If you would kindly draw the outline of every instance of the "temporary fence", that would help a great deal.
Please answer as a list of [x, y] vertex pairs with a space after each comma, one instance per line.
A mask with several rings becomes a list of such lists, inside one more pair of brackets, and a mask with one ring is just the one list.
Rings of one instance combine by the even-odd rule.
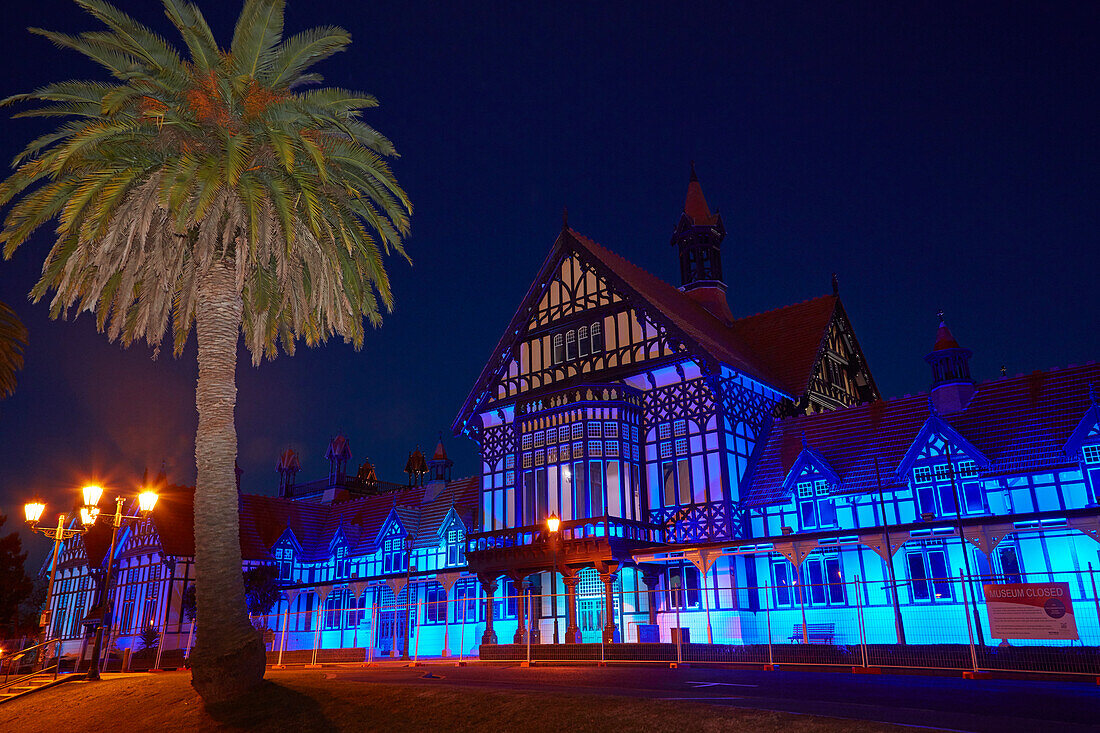
[[[680, 662], [766, 665], [823, 665], [862, 668], [918, 668], [960, 670], [999, 670], [1100, 675], [1100, 602], [1094, 570], [993, 577], [972, 575], [897, 581], [859, 579], [728, 588], [612, 589], [610, 619], [606, 592], [500, 594], [492, 596], [490, 621], [488, 598], [471, 594], [451, 598], [414, 591], [385, 604], [376, 601], [385, 594], [369, 594], [353, 604], [328, 604], [319, 592], [310, 610], [291, 612], [288, 604], [252, 622], [265, 633], [269, 664], [374, 663], [393, 658], [417, 662], [426, 657], [541, 662]], [[166, 658], [185, 660], [197, 640], [193, 621], [161, 628], [155, 666], [160, 667]]]

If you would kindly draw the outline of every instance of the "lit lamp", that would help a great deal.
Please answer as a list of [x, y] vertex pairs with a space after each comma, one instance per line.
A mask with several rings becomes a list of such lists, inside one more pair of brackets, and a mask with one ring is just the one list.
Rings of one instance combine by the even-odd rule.
[[32, 501], [25, 504], [24, 508], [26, 521], [33, 527], [38, 524], [45, 509], [45, 504], [39, 498], [35, 497]]
[[550, 538], [552, 557], [551, 580], [551, 609], [553, 618], [554, 630], [554, 644], [558, 644], [558, 617], [556, 605], [556, 562], [557, 544], [559, 539], [558, 532], [560, 525], [560, 518], [553, 512], [547, 519], [547, 528], [550, 534]]
[[[51, 607], [53, 595], [54, 579], [60, 545], [65, 540], [91, 529], [100, 515], [98, 504], [105, 492], [101, 486], [90, 483], [81, 489], [83, 504], [79, 509], [80, 526], [66, 527], [66, 514], [59, 515], [56, 529], [45, 529], [37, 526], [45, 510], [45, 504], [37, 497], [24, 506], [25, 518], [32, 529], [54, 540], [53, 558], [47, 595], [47, 608]], [[96, 634], [92, 662], [87, 679], [99, 679], [99, 657], [103, 632], [102, 616], [105, 616], [106, 590], [110, 584], [118, 532], [125, 520], [138, 520], [146, 518], [153, 511], [158, 499], [156, 492], [146, 489], [141, 492], [137, 499], [140, 512], [138, 516], [124, 515], [122, 511], [125, 498], [121, 496], [115, 497], [116, 507], [114, 514], [111, 518], [112, 536], [105, 576], [98, 590], [96, 606], [101, 615], [101, 622]], [[46, 634], [48, 638], [52, 624], [47, 626]]]

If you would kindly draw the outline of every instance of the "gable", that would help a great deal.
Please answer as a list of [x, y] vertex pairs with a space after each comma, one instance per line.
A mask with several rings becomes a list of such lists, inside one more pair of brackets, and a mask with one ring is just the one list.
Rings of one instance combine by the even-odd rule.
[[576, 254], [561, 257], [556, 273], [545, 286], [528, 324], [529, 330], [545, 327], [570, 318], [588, 310], [621, 302], [622, 297], [612, 289], [606, 278], [602, 277], [595, 268], [581, 261]]
[[1100, 405], [1092, 404], [1076, 427], [1064, 446], [1063, 450], [1067, 458], [1071, 460], [1075, 460], [1083, 444], [1100, 437]]
[[839, 486], [840, 482], [839, 477], [820, 454], [803, 444], [803, 449], [792, 465], [783, 483], [784, 490], [788, 492], [799, 482], [813, 478], [822, 478], [834, 486]]
[[987, 468], [990, 464], [989, 459], [979, 450], [952, 427], [936, 415], [932, 415], [927, 419], [897, 468], [896, 478], [899, 483], [907, 483], [909, 474], [916, 462], [923, 459], [938, 459], [949, 458], [953, 460], [964, 457], [973, 461], [978, 467]]

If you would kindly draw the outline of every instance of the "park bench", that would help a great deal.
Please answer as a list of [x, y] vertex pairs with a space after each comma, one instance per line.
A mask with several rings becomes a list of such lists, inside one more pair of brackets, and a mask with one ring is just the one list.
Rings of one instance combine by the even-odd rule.
[[817, 643], [832, 644], [835, 636], [835, 623], [813, 623], [806, 624], [805, 635], [803, 632], [803, 624], [795, 624], [789, 639], [797, 643], [801, 643], [805, 637], [811, 643]]

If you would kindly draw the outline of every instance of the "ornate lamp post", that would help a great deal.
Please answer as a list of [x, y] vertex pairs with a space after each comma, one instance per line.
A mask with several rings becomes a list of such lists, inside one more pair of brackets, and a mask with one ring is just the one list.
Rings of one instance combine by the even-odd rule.
[[[93, 526], [100, 516], [98, 505], [104, 490], [95, 484], [82, 488], [84, 504], [79, 510], [81, 526], [68, 529], [64, 527], [65, 515], [60, 515], [56, 530], [40, 529], [36, 526], [45, 509], [45, 504], [37, 499], [25, 505], [25, 517], [31, 528], [54, 539], [53, 563], [46, 602], [52, 606], [53, 583], [60, 543], [65, 539], [87, 531]], [[149, 489], [139, 493], [138, 499], [140, 514], [133, 516], [122, 514], [125, 497], [116, 497], [116, 510], [111, 518], [112, 534], [106, 573], [97, 593], [96, 608], [100, 615], [100, 624], [97, 630], [93, 648], [93, 658], [87, 679], [100, 680], [99, 663], [106, 613], [107, 593], [113, 569], [113, 557], [117, 541], [118, 532], [125, 520], [139, 520], [149, 516], [158, 501], [158, 495]]]
[[547, 519], [547, 526], [549, 533], [549, 538], [551, 545], [552, 558], [551, 577], [551, 609], [553, 617], [553, 643], [558, 644], [558, 619], [556, 599], [556, 568], [557, 544], [560, 538], [558, 532], [560, 524], [560, 520], [556, 513], [552, 513]]

